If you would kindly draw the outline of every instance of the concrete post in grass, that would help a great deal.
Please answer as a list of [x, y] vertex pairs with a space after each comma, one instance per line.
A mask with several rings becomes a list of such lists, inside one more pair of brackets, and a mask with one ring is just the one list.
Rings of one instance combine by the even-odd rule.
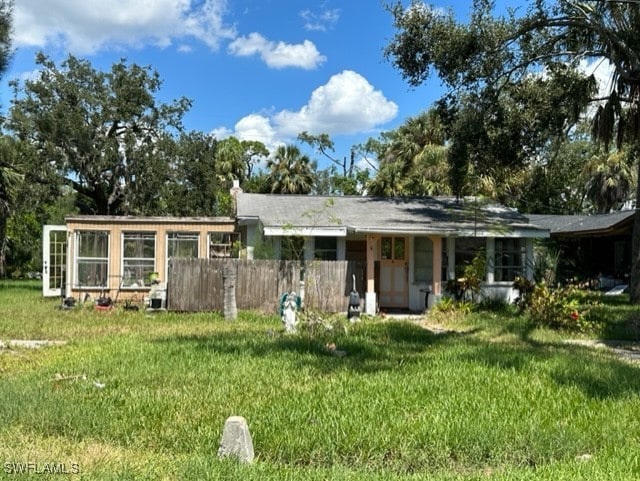
[[232, 262], [228, 261], [224, 264], [223, 268], [224, 308], [223, 306], [225, 320], [235, 320], [237, 317], [236, 294], [236, 270], [235, 266]]
[[234, 457], [243, 463], [252, 463], [254, 459], [254, 453], [251, 435], [245, 418], [240, 416], [230, 416], [225, 423], [222, 438], [218, 451], [218, 457]]

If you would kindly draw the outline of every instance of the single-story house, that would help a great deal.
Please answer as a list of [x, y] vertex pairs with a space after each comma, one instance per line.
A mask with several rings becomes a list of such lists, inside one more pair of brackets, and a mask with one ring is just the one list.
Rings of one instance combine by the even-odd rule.
[[559, 278], [567, 280], [572, 279], [597, 282], [598, 288], [608, 288], [628, 283], [631, 267], [631, 253], [632, 235], [635, 210], [626, 210], [606, 214], [588, 215], [528, 215], [531, 222], [550, 231], [551, 245], [560, 252], [558, 271]]
[[342, 196], [335, 197], [295, 195], [250, 194], [235, 190], [237, 224], [247, 251], [284, 259], [360, 260], [366, 262], [365, 313], [374, 314], [378, 309], [425, 310], [426, 292], [431, 291], [433, 300], [442, 295], [444, 281], [457, 278], [460, 268], [480, 252], [485, 251], [487, 267], [483, 295], [513, 300], [516, 296], [511, 284], [517, 275], [533, 278], [533, 239], [549, 237], [549, 230], [530, 223], [528, 218], [509, 208], [475, 198], [462, 199], [451, 197], [397, 198]]
[[66, 217], [64, 226], [45, 226], [43, 244], [43, 295], [48, 296], [61, 296], [79, 299], [89, 295], [93, 298], [101, 297], [136, 298], [143, 299], [148, 293], [154, 280], [162, 282], [167, 279], [168, 260], [173, 257], [211, 258], [230, 257], [239, 237], [235, 227], [235, 219], [230, 217], [192, 217], [87, 216], [89, 215]]
[[43, 249], [43, 294], [77, 298], [107, 296], [121, 299], [146, 297], [154, 279], [167, 280], [170, 257], [212, 258], [236, 256], [241, 247], [248, 257], [361, 261], [366, 267], [358, 285], [364, 285], [365, 313], [374, 314], [378, 308], [423, 311], [428, 299], [435, 300], [442, 295], [445, 281], [459, 276], [462, 268], [481, 251], [486, 257], [486, 274], [482, 295], [512, 300], [516, 295], [511, 285], [517, 275], [533, 278], [533, 243], [535, 239], [549, 237], [549, 231], [513, 210], [481, 199], [445, 197], [401, 198], [253, 194], [243, 193], [237, 186], [232, 189], [236, 208], [236, 217], [196, 217], [82, 216], [67, 217], [65, 226], [45, 226]]

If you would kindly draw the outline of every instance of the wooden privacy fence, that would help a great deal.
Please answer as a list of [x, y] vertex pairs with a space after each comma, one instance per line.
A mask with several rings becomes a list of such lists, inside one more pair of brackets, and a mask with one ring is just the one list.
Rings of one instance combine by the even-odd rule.
[[[300, 293], [303, 266], [297, 261], [220, 259], [171, 259], [167, 282], [167, 310], [192, 312], [205, 311], [222, 311], [224, 306], [223, 268], [226, 264], [236, 275], [235, 287], [237, 308], [244, 310], [257, 310], [265, 312], [277, 312], [280, 296], [285, 292], [294, 291]], [[364, 293], [366, 266], [365, 262], [349, 261], [307, 261], [304, 266], [304, 306], [326, 312], [345, 312], [348, 306], [348, 298], [353, 286], [353, 275], [356, 275], [356, 289], [363, 298]]]

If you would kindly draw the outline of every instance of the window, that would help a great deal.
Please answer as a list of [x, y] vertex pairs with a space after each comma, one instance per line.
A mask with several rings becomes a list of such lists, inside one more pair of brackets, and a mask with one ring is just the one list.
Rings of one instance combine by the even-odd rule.
[[455, 250], [456, 278], [463, 277], [464, 269], [473, 263], [474, 258], [479, 255], [486, 256], [486, 249], [485, 251], [486, 242], [486, 238], [466, 237], [455, 238]]
[[169, 233], [167, 237], [167, 258], [197, 258], [199, 250], [199, 233]]
[[383, 237], [381, 240], [381, 258], [387, 260], [405, 260], [405, 237]]
[[303, 237], [295, 236], [283, 236], [281, 243], [281, 260], [298, 260], [300, 261], [304, 259], [304, 246], [305, 242]]
[[102, 231], [78, 231], [76, 234], [76, 260], [75, 271], [76, 287], [107, 287], [108, 275], [109, 233]]
[[318, 260], [337, 260], [337, 237], [315, 237], [315, 249], [314, 258]]
[[419, 283], [428, 283], [432, 281], [433, 259], [433, 245], [431, 239], [424, 237], [416, 237], [414, 240], [414, 282]]
[[209, 257], [213, 259], [216, 258], [223, 258], [238, 257], [239, 251], [239, 247], [237, 244], [239, 240], [239, 234], [232, 232], [209, 232]]
[[525, 240], [517, 238], [504, 238], [495, 240], [495, 272], [494, 277], [496, 282], [507, 281], [514, 281], [516, 276], [521, 276], [524, 274], [525, 256]]
[[155, 233], [123, 233], [123, 248], [122, 271], [123, 273], [122, 286], [134, 288], [148, 286], [151, 284], [151, 274], [155, 272]]

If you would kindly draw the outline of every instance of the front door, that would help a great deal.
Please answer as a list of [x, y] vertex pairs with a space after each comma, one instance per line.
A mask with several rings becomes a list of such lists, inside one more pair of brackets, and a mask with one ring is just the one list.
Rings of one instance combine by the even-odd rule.
[[43, 231], [43, 270], [42, 274], [43, 288], [43, 296], [48, 297], [61, 296], [66, 281], [67, 239], [66, 226], [45, 225]]
[[381, 247], [379, 301], [380, 307], [387, 308], [406, 308], [408, 305], [407, 297], [408, 269], [406, 250], [406, 238], [402, 237], [381, 237]]

